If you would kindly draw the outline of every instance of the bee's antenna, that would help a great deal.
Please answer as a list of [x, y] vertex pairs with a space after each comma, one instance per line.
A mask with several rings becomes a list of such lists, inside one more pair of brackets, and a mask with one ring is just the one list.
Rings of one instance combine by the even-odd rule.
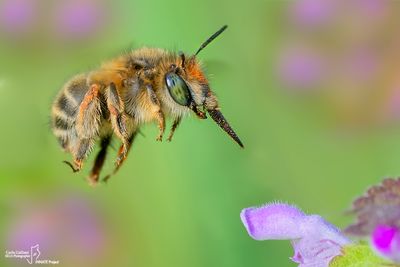
[[195, 54], [196, 57], [198, 53], [202, 50], [217, 37], [224, 31], [226, 30], [228, 26], [226, 25], [225, 25], [222, 27], [216, 32], [205, 41], [200, 47]]

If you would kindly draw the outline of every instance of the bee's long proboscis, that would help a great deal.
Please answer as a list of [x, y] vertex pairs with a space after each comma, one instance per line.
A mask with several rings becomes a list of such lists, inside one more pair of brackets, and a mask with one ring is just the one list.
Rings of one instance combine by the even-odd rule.
[[230, 136], [240, 147], [244, 148], [244, 146], [243, 144], [235, 132], [231, 127], [221, 112], [217, 109], [207, 109], [208, 112], [213, 120]]

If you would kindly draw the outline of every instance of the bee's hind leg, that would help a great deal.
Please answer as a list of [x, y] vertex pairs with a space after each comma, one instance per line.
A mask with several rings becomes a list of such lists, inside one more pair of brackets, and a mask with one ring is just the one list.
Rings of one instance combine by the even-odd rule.
[[76, 168], [73, 163], [69, 162], [71, 161], [64, 160], [63, 163], [64, 163], [70, 167], [74, 173], [78, 172], [81, 170], [77, 168]]
[[101, 139], [101, 146], [100, 150], [97, 155], [93, 166], [89, 176], [88, 178], [90, 183], [92, 184], [96, 184], [98, 182], [100, 173], [104, 164], [106, 158], [108, 146], [109, 146], [111, 140], [111, 136], [107, 136]]
[[117, 159], [115, 163], [115, 167], [112, 173], [105, 176], [103, 179], [104, 182], [107, 182], [112, 175], [116, 174], [119, 169], [122, 165], [126, 159], [129, 152], [132, 146], [132, 144], [136, 136], [136, 132], [134, 132], [130, 137], [128, 140], [128, 145], [126, 153], [124, 153], [124, 144], [122, 144], [118, 152]]
[[[100, 86], [96, 84], [92, 84], [86, 93], [79, 107], [75, 129], [76, 127], [76, 141], [70, 149], [73, 155], [74, 160], [73, 169], [75, 173], [81, 170], [83, 165], [83, 161], [86, 159], [94, 145], [94, 141], [98, 136], [100, 126], [101, 116], [101, 111], [99, 95]], [[73, 165], [67, 163], [69, 166]]]

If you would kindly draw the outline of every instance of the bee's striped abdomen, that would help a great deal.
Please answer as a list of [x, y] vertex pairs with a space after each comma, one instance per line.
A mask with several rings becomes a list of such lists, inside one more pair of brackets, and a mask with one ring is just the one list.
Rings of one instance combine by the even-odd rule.
[[80, 105], [76, 105], [75, 101], [74, 101], [67, 97], [68, 93], [68, 88], [64, 89], [59, 96], [56, 104], [59, 110], [69, 117], [75, 117], [76, 113], [77, 113], [77, 109], [79, 106]]
[[75, 126], [76, 119], [79, 109], [80, 104], [82, 101], [88, 89], [86, 81], [86, 75], [81, 74], [76, 76], [69, 82], [63, 87], [59, 94], [56, 98], [53, 104], [52, 111], [52, 120], [51, 124], [52, 126], [53, 132], [56, 136], [61, 146], [66, 150], [71, 151], [71, 146], [75, 143], [77, 136]]

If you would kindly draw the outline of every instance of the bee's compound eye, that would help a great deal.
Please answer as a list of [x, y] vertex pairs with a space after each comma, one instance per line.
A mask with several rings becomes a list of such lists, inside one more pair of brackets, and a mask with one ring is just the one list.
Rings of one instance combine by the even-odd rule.
[[171, 96], [174, 100], [177, 103], [183, 106], [189, 106], [191, 99], [191, 97], [189, 89], [187, 85], [183, 79], [178, 75], [175, 73], [170, 73], [166, 74], [165, 79], [167, 87]]

